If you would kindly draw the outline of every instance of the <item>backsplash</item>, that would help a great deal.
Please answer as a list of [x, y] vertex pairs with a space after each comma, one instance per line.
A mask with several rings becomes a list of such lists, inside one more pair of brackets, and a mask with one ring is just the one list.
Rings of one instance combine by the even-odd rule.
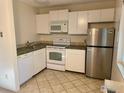
[[76, 43], [84, 42], [84, 40], [86, 40], [87, 35], [73, 35], [59, 34], [53, 34], [51, 35], [39, 35], [39, 40], [42, 41], [54, 41], [52, 40], [56, 37], [64, 37], [72, 39], [71, 40], [71, 42], [76, 42], [74, 43], [78, 42]]

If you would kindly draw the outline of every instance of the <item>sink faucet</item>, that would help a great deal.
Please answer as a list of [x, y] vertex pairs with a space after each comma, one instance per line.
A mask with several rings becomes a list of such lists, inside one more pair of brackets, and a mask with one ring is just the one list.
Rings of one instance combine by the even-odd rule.
[[28, 47], [30, 46], [30, 42], [28, 40], [25, 45]]

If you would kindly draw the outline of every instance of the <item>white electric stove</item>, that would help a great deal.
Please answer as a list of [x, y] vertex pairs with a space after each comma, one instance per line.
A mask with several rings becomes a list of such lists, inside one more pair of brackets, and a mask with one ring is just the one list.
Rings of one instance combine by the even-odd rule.
[[58, 37], [54, 38], [53, 42], [53, 46], [47, 46], [47, 68], [52, 69], [58, 70], [65, 71], [65, 67], [66, 55], [66, 46], [70, 45], [70, 38], [69, 38]]

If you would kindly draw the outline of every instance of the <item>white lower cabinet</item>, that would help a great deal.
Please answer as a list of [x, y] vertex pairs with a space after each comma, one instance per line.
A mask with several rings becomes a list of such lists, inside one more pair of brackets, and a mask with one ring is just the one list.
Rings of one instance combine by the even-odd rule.
[[33, 76], [33, 52], [30, 53], [29, 53], [22, 55], [18, 56], [18, 63], [19, 73], [19, 77], [20, 85], [27, 81], [28, 80]]
[[71, 49], [66, 49], [66, 70], [78, 72], [85, 73], [85, 50]]
[[45, 68], [46, 68], [46, 57], [45, 48], [43, 49], [39, 49], [41, 50], [34, 51], [34, 55], [33, 60], [34, 58], [33, 62], [34, 60], [34, 75], [38, 73]]
[[24, 83], [31, 78], [32, 78], [32, 76], [36, 74], [42, 70], [46, 67], [46, 53], [45, 48], [38, 50], [33, 52], [18, 56], [18, 60], [17, 58], [18, 62], [19, 72], [19, 77], [20, 85]]

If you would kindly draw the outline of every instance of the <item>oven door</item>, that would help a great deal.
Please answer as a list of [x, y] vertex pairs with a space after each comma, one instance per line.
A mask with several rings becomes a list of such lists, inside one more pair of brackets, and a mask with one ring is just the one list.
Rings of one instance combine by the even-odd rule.
[[54, 64], [64, 65], [65, 63], [65, 49], [57, 49], [51, 48], [47, 48], [47, 63]]

